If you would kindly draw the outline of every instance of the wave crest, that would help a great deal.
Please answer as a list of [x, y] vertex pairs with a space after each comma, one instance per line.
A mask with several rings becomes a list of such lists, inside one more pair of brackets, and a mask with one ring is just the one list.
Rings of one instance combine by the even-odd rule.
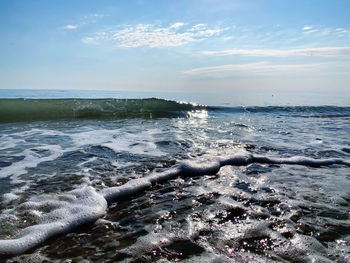
[[0, 123], [23, 121], [50, 120], [64, 119], [97, 118], [133, 118], [138, 117], [143, 118], [166, 117], [180, 116], [186, 114], [187, 111], [205, 109], [205, 106], [199, 106], [188, 103], [182, 103], [164, 99], [151, 98], [147, 99], [0, 99]]

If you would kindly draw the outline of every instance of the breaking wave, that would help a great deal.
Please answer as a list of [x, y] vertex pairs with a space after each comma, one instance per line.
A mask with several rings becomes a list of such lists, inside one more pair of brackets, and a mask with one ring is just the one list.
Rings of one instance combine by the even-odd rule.
[[181, 117], [188, 116], [189, 111], [204, 110], [214, 112], [243, 113], [274, 113], [291, 115], [295, 117], [318, 117], [323, 118], [346, 117], [350, 117], [350, 107], [326, 106], [246, 106], [232, 107], [206, 106], [155, 98], [135, 99], [80, 99], [73, 98], [69, 99], [0, 99], [0, 123], [7, 123], [23, 121], [55, 120], [62, 119], [87, 119], [110, 118], [114, 119], [135, 118]]
[[165, 117], [169, 117], [185, 115], [187, 111], [205, 109], [206, 107], [192, 104], [154, 98], [146, 99], [0, 99], [0, 123], [24, 121], [49, 120], [66, 119], [97, 118], [133, 118], [138, 117], [142, 118]]

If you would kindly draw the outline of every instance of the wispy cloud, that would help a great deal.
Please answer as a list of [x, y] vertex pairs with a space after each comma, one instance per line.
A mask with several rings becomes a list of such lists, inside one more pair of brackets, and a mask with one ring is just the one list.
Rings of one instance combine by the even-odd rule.
[[342, 28], [336, 28], [336, 31], [335, 29], [337, 36], [341, 37], [344, 36], [350, 36], [350, 30]]
[[100, 40], [106, 39], [107, 35], [105, 32], [98, 32], [100, 33], [96, 33], [94, 37], [86, 37], [81, 40], [83, 43], [88, 44], [98, 44], [96, 43]]
[[313, 37], [331, 37], [331, 34], [333, 37], [337, 37], [341, 38], [346, 37], [350, 37], [350, 30], [348, 29], [341, 28], [321, 27], [322, 26], [317, 27], [306, 25], [302, 28], [302, 32], [304, 36], [308, 36], [312, 34]]
[[96, 42], [95, 38], [87, 37], [86, 37], [82, 39], [82, 42], [86, 44], [94, 44]]
[[74, 30], [84, 25], [96, 23], [98, 21], [96, 20], [102, 18], [106, 15], [102, 14], [89, 14], [84, 16], [79, 20], [81, 21], [74, 24], [69, 24], [62, 27], [61, 28], [61, 29], [68, 30]]
[[350, 33], [350, 31], [343, 28], [336, 28], [336, 32], [345, 33]]
[[178, 29], [179, 28], [185, 25], [183, 24], [185, 23], [179, 22], [177, 23], [175, 23], [170, 26], [170, 28]]
[[305, 25], [303, 28], [304, 31], [311, 30], [312, 28], [312, 26]]
[[205, 39], [219, 34], [226, 29], [220, 28], [209, 28], [203, 24], [199, 24], [188, 27], [183, 22], [178, 22], [166, 27], [149, 24], [139, 24], [135, 26], [126, 26], [118, 30], [112, 30], [105, 32], [98, 32], [93, 36], [82, 39], [83, 43], [95, 43], [101, 40], [113, 41], [117, 46], [127, 48], [133, 48], [145, 46], [152, 48], [160, 48], [181, 46], [192, 42], [204, 40]]
[[318, 29], [316, 29], [310, 26], [304, 26], [303, 29], [303, 34], [306, 35], [307, 35], [321, 31]]
[[206, 74], [206, 75], [215, 73], [232, 71], [230, 72], [245, 72], [249, 73], [260, 74], [280, 72], [301, 72], [310, 71], [314, 70], [322, 64], [271, 64], [267, 62], [256, 62], [258, 63], [236, 64], [230, 64], [218, 66], [208, 67], [204, 67], [196, 68], [183, 72], [183, 74], [190, 75], [199, 75]]
[[69, 30], [74, 30], [78, 28], [78, 25], [67, 25], [61, 28]]
[[307, 56], [337, 58], [350, 58], [350, 47], [323, 47], [319, 48], [314, 48], [292, 49], [283, 50], [277, 49], [233, 49], [217, 51], [205, 51], [201, 54], [208, 55], [241, 55], [245, 56], [268, 57], [279, 57], [302, 56]]

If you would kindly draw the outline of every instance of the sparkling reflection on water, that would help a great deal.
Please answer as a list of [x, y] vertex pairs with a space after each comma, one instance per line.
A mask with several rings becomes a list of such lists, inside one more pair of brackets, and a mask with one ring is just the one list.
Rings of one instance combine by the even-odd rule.
[[[349, 210], [350, 192], [349, 168], [338, 165], [316, 168], [294, 165], [274, 165], [252, 164], [240, 167], [224, 166], [217, 174], [189, 178], [181, 177], [157, 185], [143, 193], [112, 203], [105, 216], [93, 224], [83, 226], [72, 233], [59, 236], [24, 255], [10, 259], [7, 261], [44, 260], [61, 262], [64, 258], [76, 262], [118, 262], [172, 262], [177, 261], [200, 262], [307, 262], [314, 259], [318, 262], [349, 262], [350, 232]], [[156, 169], [165, 170], [182, 160], [203, 156], [209, 159], [222, 155], [243, 151], [274, 157], [305, 156], [315, 158], [336, 158], [349, 159], [349, 147], [350, 121], [349, 117], [321, 118], [272, 113], [230, 113], [198, 111], [190, 114], [188, 118], [141, 119], [121, 120], [18, 123], [1, 125], [1, 179], [0, 193], [5, 196], [1, 203], [0, 231], [1, 239], [16, 236], [21, 228], [37, 223], [35, 217], [27, 211], [22, 211], [17, 206], [32, 197], [47, 194], [52, 195], [89, 185], [97, 189], [123, 184], [131, 179], [146, 176]]]

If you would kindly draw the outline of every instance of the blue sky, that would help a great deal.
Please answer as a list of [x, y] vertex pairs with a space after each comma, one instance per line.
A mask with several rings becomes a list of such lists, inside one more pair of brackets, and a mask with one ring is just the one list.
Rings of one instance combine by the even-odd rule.
[[293, 1], [267, 0], [238, 1], [215, 0], [162, 0], [76, 1], [58, 0], [34, 1], [2, 0], [0, 4], [0, 68], [1, 88], [10, 89], [77, 89], [206, 92], [233, 93], [258, 91], [267, 93], [288, 92], [299, 94], [314, 92], [350, 96], [350, 1], [344, 0]]

